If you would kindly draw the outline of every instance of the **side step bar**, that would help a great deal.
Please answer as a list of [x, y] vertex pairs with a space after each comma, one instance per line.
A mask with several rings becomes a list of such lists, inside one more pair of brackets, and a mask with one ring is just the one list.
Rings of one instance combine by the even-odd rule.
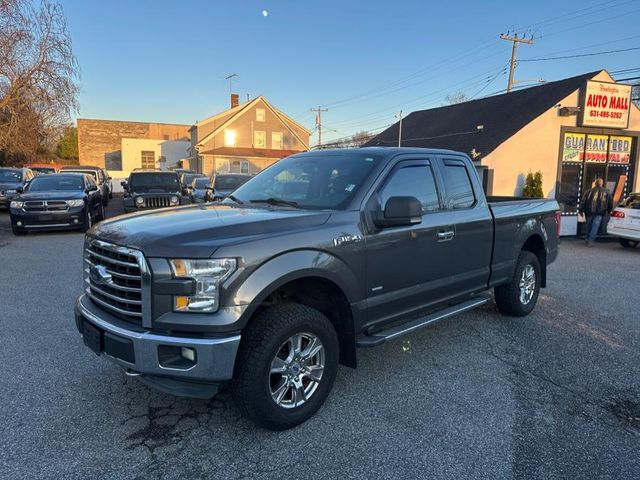
[[472, 299], [453, 305], [428, 315], [397, 326], [368, 335], [362, 335], [357, 338], [356, 346], [362, 348], [378, 346], [388, 340], [396, 338], [453, 316], [480, 306], [486, 303], [490, 300], [490, 296], [477, 296]]

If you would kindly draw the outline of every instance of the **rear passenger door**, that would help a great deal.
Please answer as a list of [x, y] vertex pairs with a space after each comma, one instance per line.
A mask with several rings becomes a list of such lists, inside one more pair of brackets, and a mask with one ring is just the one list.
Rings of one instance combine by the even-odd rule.
[[490, 264], [493, 245], [493, 220], [475, 172], [468, 163], [459, 158], [443, 156], [439, 160], [439, 176], [444, 189], [444, 198], [447, 217], [452, 225], [452, 235], [450, 240], [445, 243], [440, 252], [448, 258], [448, 271], [451, 276], [451, 288], [457, 295], [485, 289], [490, 276]]

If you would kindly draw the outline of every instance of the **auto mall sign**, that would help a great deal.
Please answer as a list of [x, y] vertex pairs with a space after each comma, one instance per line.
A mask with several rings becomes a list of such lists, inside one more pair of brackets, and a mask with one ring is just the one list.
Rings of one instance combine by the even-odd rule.
[[582, 108], [582, 125], [586, 126], [616, 128], [627, 128], [628, 126], [631, 101], [631, 95], [632, 87], [628, 85], [588, 80], [587, 83]]

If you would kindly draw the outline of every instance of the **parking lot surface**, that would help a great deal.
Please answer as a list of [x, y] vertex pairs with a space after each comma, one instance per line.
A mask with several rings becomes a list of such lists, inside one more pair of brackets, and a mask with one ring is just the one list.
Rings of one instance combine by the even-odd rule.
[[[638, 478], [640, 467], [640, 319], [638, 288], [640, 249], [627, 250], [610, 241], [589, 249], [577, 240], [563, 240], [558, 261], [549, 268], [548, 285], [532, 315], [516, 319], [501, 316], [492, 304], [374, 349], [359, 351], [359, 369], [340, 368], [333, 392], [320, 412], [307, 423], [286, 432], [266, 432], [240, 416], [227, 391], [209, 401], [176, 398], [152, 390], [125, 376], [121, 369], [91, 353], [82, 343], [73, 321], [73, 304], [82, 287], [82, 233], [33, 233], [25, 237], [12, 237], [7, 212], [0, 212], [0, 332], [0, 476], [4, 478], [422, 478]], [[115, 198], [106, 213], [119, 214], [121, 206]]]

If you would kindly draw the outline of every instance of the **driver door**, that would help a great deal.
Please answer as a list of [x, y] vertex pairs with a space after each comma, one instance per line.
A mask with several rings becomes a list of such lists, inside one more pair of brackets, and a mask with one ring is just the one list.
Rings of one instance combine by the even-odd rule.
[[412, 196], [418, 199], [422, 205], [421, 223], [412, 225], [379, 229], [366, 235], [366, 273], [368, 325], [387, 323], [434, 303], [446, 296], [448, 258], [441, 252], [448, 241], [446, 233], [452, 229], [449, 216], [443, 207], [443, 200], [430, 159], [401, 161], [392, 169], [368, 203], [368, 207], [382, 212], [389, 198], [397, 196]]

